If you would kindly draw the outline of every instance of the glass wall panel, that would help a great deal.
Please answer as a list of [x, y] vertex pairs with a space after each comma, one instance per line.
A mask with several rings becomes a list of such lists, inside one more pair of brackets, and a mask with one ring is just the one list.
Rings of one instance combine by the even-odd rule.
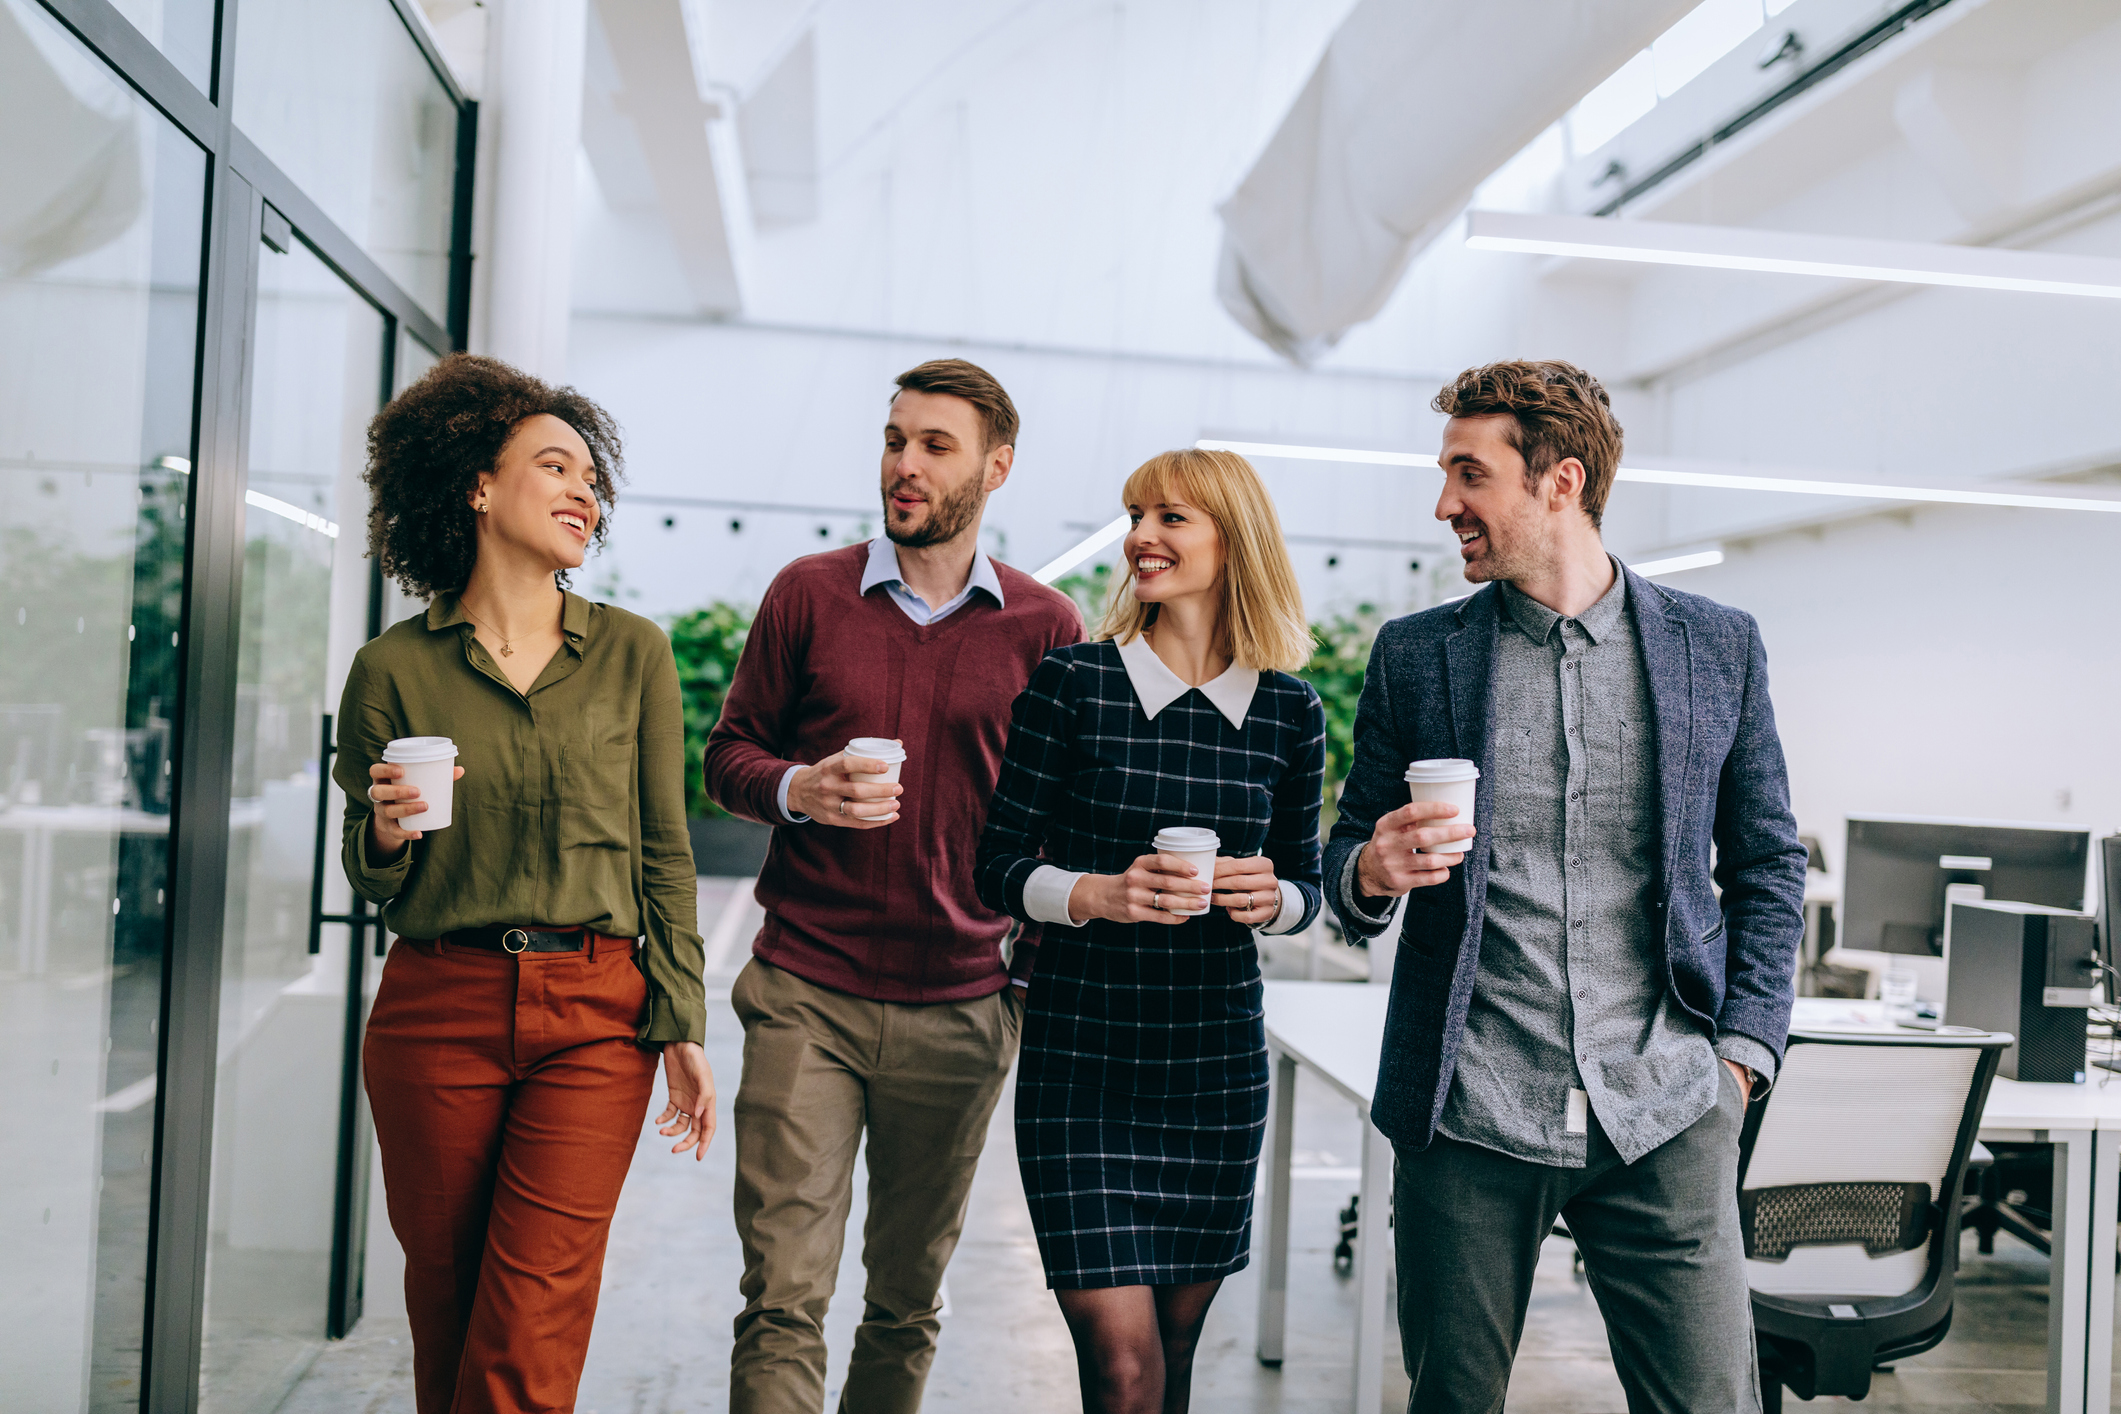
[[389, 0], [244, 0], [237, 32], [235, 123], [438, 321], [446, 321], [457, 109]]
[[[382, 393], [385, 320], [299, 242], [287, 254], [261, 250], [256, 322], [227, 911], [224, 928], [202, 1408], [213, 1411], [271, 1410], [313, 1357], [326, 1335], [349, 962], [346, 929], [327, 928], [311, 953], [311, 891], [318, 857], [322, 724], [338, 697], [332, 629], [338, 600], [365, 605], [366, 571], [359, 554], [365, 507], [343, 494], [362, 464], [364, 431]], [[335, 873], [336, 853], [327, 824], [324, 867]]]
[[112, 0], [113, 6], [152, 42], [203, 92], [211, 94], [216, 0]]
[[195, 390], [206, 166], [204, 156], [28, 0], [0, 0], [0, 133], [36, 137], [0, 143], [0, 479], [11, 508], [0, 534], [0, 1096], [0, 1380], [6, 1408], [63, 1411], [138, 1408], [147, 1262], [171, 793], [170, 725], [178, 692], [176, 665]]

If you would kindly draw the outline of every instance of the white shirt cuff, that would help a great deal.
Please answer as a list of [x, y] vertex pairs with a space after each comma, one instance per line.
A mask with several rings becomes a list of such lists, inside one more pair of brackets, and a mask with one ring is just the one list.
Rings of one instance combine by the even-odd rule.
[[1292, 881], [1280, 880], [1279, 887], [1281, 906], [1275, 918], [1258, 930], [1262, 935], [1275, 936], [1289, 933], [1302, 918], [1305, 910], [1305, 901], [1300, 889]]
[[811, 817], [793, 813], [789, 805], [789, 794], [794, 776], [804, 768], [801, 764], [791, 766], [784, 774], [778, 788], [776, 800], [778, 809], [784, 823], [808, 823]]
[[1069, 911], [1069, 899], [1076, 881], [1083, 877], [1082, 873], [1067, 871], [1051, 865], [1040, 865], [1026, 881], [1023, 900], [1025, 913], [1034, 921], [1078, 928], [1085, 921], [1072, 918]]

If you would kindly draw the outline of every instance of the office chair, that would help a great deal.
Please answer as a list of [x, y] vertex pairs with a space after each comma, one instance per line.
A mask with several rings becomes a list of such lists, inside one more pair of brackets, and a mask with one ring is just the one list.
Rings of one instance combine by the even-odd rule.
[[1806, 1400], [1822, 1394], [1862, 1399], [1868, 1394], [1874, 1365], [1932, 1349], [1949, 1331], [1959, 1238], [1962, 1188], [1983, 1105], [2010, 1035], [1945, 1030], [1932, 1034], [1793, 1033], [1775, 1086], [1749, 1107], [1740, 1142], [1739, 1202], [1766, 1414], [1779, 1414], [1784, 1386]]

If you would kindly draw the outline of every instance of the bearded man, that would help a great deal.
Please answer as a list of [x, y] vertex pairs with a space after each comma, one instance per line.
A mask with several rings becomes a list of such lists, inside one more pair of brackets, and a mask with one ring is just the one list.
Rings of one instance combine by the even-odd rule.
[[[867, 1128], [870, 1217], [864, 1237], [865, 1304], [840, 1407], [908, 1414], [918, 1409], [938, 1339], [940, 1281], [958, 1238], [990, 1117], [1015, 1055], [1035, 941], [978, 900], [971, 869], [1017, 696], [1046, 652], [1082, 639], [1081, 617], [1069, 598], [977, 551], [985, 500], [1009, 478], [1019, 418], [1004, 388], [983, 368], [955, 359], [927, 362], [899, 376], [885, 429], [881, 472], [885, 533], [872, 542], [798, 559], [776, 577], [761, 605], [703, 760], [707, 793], [731, 813], [777, 826], [756, 894], [767, 915], [731, 999], [746, 1032], [742, 1078], [733, 1109], [737, 1162], [734, 1210], [746, 1260], [732, 1357], [731, 1414], [818, 1414], [825, 1395], [824, 1319], [842, 1254], [856, 1148]], [[904, 752], [895, 781], [885, 761], [845, 754], [855, 738], [888, 738]]]
[[[1437, 394], [1444, 485], [1434, 514], [1455, 531], [1471, 596], [1387, 623], [1376, 638], [1354, 728], [1355, 757], [1325, 856], [1326, 890], [1350, 937], [1379, 940], [1404, 897], [1373, 1120], [1396, 1146], [1395, 1243], [1410, 1414], [1502, 1410], [1541, 1246], [1560, 1216], [1579, 1247], [1631, 1411], [1757, 1413], [1761, 1405], [1737, 1198], [1738, 1142], [1748, 1099], [1772, 1083], [1788, 1036], [1805, 875], [1757, 624], [1745, 612], [1641, 578], [1605, 551], [1600, 526], [1624, 440], [1604, 387], [1582, 368], [1547, 360], [1470, 368]], [[1474, 811], [1408, 799], [1407, 762], [1467, 758], [1480, 771]]]

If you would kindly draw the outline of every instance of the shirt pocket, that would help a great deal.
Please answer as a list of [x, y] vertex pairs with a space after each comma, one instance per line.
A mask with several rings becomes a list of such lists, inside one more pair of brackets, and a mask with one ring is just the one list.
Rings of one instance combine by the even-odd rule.
[[1590, 732], [1591, 794], [1595, 816], [1603, 823], [1622, 828], [1629, 843], [1638, 843], [1650, 832], [1651, 812], [1645, 808], [1649, 798], [1649, 744], [1643, 723], [1615, 718], [1599, 723]]
[[632, 789], [635, 770], [636, 742], [630, 738], [599, 743], [575, 743], [562, 748], [560, 760], [560, 844], [563, 849], [578, 847], [630, 849], [632, 844]]

